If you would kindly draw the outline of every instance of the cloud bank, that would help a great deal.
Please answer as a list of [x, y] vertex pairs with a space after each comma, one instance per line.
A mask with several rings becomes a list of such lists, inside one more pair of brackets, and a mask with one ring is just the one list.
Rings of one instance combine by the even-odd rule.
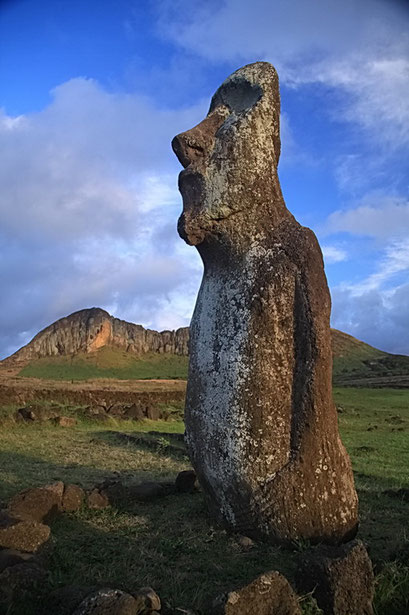
[[183, 246], [176, 232], [176, 221], [181, 207], [177, 184], [178, 164], [170, 150], [170, 139], [178, 132], [197, 121], [203, 112], [202, 105], [178, 111], [163, 110], [144, 97], [106, 93], [95, 81], [79, 78], [63, 84], [54, 90], [52, 103], [42, 112], [16, 118], [9, 117], [3, 112], [0, 118], [0, 180], [2, 187], [0, 198], [0, 244], [4, 256], [0, 268], [4, 289], [0, 301], [2, 317], [0, 335], [1, 356], [5, 356], [50, 322], [77, 309], [95, 305], [103, 307], [122, 317], [153, 327], [175, 327], [187, 324], [200, 276], [201, 267], [195, 251]]

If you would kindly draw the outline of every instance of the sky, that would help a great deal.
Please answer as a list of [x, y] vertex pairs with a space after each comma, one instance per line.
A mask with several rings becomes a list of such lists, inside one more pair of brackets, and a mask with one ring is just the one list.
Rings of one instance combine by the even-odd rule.
[[282, 153], [278, 171], [287, 206], [300, 222], [314, 230], [321, 244], [332, 298], [332, 325], [386, 351], [409, 355], [409, 4], [408, 0], [201, 0], [0, 0], [0, 316], [0, 358], [8, 356], [50, 323], [77, 310], [96, 305], [123, 319], [159, 330], [188, 326], [202, 274], [202, 265], [196, 250], [184, 244], [176, 233], [176, 223], [182, 207], [176, 179], [181, 168], [169, 145], [174, 135], [193, 126], [205, 117], [212, 94], [227, 76], [242, 65], [263, 59], [274, 64], [280, 77]]

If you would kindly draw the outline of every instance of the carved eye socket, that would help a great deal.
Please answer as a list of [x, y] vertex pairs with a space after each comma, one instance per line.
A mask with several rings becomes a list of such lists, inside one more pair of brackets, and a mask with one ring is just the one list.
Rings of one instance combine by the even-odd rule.
[[260, 85], [250, 83], [247, 79], [236, 77], [229, 80], [220, 87], [212, 98], [209, 113], [215, 110], [218, 106], [223, 105], [227, 106], [231, 111], [237, 114], [242, 113], [252, 108], [258, 101], [262, 97], [263, 91]]

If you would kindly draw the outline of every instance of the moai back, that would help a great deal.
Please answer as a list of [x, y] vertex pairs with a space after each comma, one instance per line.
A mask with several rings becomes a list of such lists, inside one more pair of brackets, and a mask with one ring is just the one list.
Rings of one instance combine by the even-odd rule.
[[213, 97], [207, 117], [194, 128], [175, 137], [171, 145], [185, 169], [180, 174], [179, 187], [183, 197], [183, 211], [177, 227], [183, 240], [197, 247], [204, 264], [204, 273], [190, 329], [190, 362], [185, 415], [187, 444], [191, 460], [214, 514], [232, 529], [257, 538], [278, 541], [306, 539], [336, 543], [352, 537], [357, 528], [357, 499], [350, 462], [339, 436], [336, 411], [332, 397], [332, 360], [330, 330], [330, 299], [321, 252], [314, 232], [300, 225], [286, 208], [277, 175], [280, 146], [279, 123], [280, 107], [278, 79], [275, 69], [268, 63], [258, 62], [239, 69], [224, 82]]

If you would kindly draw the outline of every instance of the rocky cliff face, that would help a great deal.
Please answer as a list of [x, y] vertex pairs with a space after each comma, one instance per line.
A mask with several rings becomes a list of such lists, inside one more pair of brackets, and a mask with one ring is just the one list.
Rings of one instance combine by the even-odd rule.
[[81, 352], [92, 352], [104, 346], [113, 346], [134, 354], [139, 355], [150, 352], [169, 353], [180, 355], [188, 355], [189, 327], [181, 328], [175, 331], [165, 331], [159, 332], [115, 318], [105, 311], [99, 308], [90, 308], [76, 312], [55, 322], [37, 334], [32, 341], [11, 356], [6, 360], [16, 362], [25, 362], [42, 357], [75, 354]]

